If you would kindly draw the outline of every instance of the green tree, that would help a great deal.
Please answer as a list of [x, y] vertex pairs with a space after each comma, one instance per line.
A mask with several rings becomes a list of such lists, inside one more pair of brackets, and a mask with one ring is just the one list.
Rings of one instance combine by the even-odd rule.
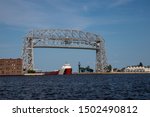
[[28, 73], [35, 73], [37, 71], [33, 70], [28, 70]]
[[111, 72], [112, 68], [112, 67], [113, 66], [109, 65], [107, 67], [106, 66], [107, 72]]
[[143, 63], [141, 61], [138, 66], [143, 67]]

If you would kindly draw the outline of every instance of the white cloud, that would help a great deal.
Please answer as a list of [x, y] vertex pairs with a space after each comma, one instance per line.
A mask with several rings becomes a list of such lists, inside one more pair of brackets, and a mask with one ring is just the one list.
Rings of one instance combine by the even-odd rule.
[[126, 20], [104, 17], [100, 15], [102, 14], [94, 14], [94, 16], [90, 16], [91, 14], [89, 16], [85, 16], [85, 13], [90, 13], [94, 9], [99, 10], [103, 10], [102, 7], [107, 7], [105, 8], [113, 7], [117, 7], [128, 3], [134, 0], [107, 0], [103, 1], [95, 0], [83, 1], [57, 0], [47, 0], [37, 1], [29, 0], [31, 1], [23, 0], [13, 0], [9, 1], [3, 0], [5, 1], [0, 1], [0, 23], [2, 23], [13, 26], [23, 27], [32, 29], [33, 28], [70, 28], [79, 29], [83, 30], [92, 25], [104, 25], [120, 23]]
[[112, 0], [112, 1], [109, 5], [108, 4], [109, 8], [117, 7], [128, 4], [129, 3], [135, 0]]
[[8, 25], [24, 27], [30, 28], [35, 27], [33, 28], [42, 27], [49, 27], [74, 28], [86, 28], [90, 23], [88, 19], [80, 15], [80, 13], [76, 9], [69, 7], [66, 6], [66, 4], [55, 3], [59, 1], [56, 0], [54, 3], [54, 1], [48, 2], [47, 6], [42, 5], [38, 3], [34, 3], [30, 1], [18, 0], [14, 0], [10, 2], [6, 1], [0, 1], [0, 22]]

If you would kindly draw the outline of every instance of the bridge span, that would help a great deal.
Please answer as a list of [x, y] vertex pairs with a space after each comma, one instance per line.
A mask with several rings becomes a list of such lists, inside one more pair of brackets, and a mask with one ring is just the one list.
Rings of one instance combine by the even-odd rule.
[[73, 30], [53, 29], [43, 29], [39, 30], [35, 30], [28, 32], [24, 40], [23, 47], [22, 60], [23, 58], [23, 67], [26, 72], [29, 70], [33, 70], [34, 62], [34, 56], [33, 49], [36, 48], [59, 48], [76, 49], [82, 49], [95, 50], [96, 52], [96, 72], [105, 72], [105, 67], [107, 66], [105, 50], [104, 43], [104, 39], [99, 35], [94, 34], [89, 32], [85, 32], [77, 30]]

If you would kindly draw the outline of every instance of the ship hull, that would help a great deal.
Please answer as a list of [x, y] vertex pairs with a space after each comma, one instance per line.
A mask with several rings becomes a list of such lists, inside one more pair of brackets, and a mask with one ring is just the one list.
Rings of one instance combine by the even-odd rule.
[[72, 69], [70, 68], [66, 69], [65, 70], [64, 75], [68, 75], [72, 74]]
[[49, 71], [51, 72], [46, 72], [45, 75], [58, 75], [59, 71]]
[[72, 74], [72, 69], [70, 65], [68, 64], [63, 65], [65, 66], [61, 66], [63, 67], [59, 70], [48, 72], [45, 73], [45, 75], [68, 75]]

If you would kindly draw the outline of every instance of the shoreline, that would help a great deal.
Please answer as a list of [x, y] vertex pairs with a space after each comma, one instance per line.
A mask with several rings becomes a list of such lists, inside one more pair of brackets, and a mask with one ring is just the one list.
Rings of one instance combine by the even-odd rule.
[[[74, 73], [69, 75], [113, 75], [126, 74], [150, 74], [150, 72], [100, 72], [96, 73], [96, 72], [91, 73], [85, 72], [87, 73]], [[15, 75], [0, 75], [0, 77], [3, 76], [57, 76], [55, 75], [45, 75], [41, 73], [29, 73], [29, 74]]]
[[150, 74], [150, 72], [96, 72], [98, 73], [95, 72], [93, 73], [76, 73], [79, 74], [102, 74], [106, 75], [113, 74]]

